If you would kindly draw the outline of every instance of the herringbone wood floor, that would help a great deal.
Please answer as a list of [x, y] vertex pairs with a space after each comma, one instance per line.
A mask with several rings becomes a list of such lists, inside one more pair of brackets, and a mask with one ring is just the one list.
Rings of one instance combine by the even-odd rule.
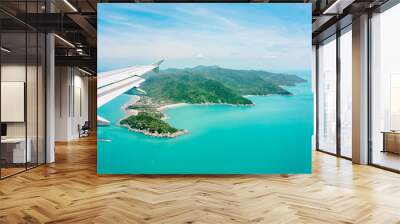
[[271, 175], [259, 176], [123, 176], [96, 176], [96, 142], [93, 137], [81, 141], [57, 145], [57, 163], [40, 167], [10, 178], [0, 181], [0, 223], [170, 223], [174, 224], [183, 223], [321, 223], [400, 223], [400, 175], [371, 167], [354, 165], [348, 161], [318, 152], [314, 153], [314, 167], [312, 175], [275, 176]]

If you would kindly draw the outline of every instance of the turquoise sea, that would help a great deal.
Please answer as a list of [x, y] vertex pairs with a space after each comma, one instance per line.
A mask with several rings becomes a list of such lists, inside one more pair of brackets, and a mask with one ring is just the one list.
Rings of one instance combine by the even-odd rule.
[[[311, 138], [313, 130], [313, 98], [309, 81], [294, 87], [285, 87], [295, 95], [291, 96], [281, 96], [277, 95], [265, 96], [252, 96], [248, 97], [257, 105], [252, 107], [244, 107], [221, 105], [192, 105], [174, 108], [166, 110], [169, 123], [176, 127], [189, 130], [190, 134], [171, 139], [153, 137], [129, 131], [116, 125], [123, 114], [122, 107], [132, 96], [122, 95], [97, 110], [99, 115], [111, 121], [113, 125], [98, 128], [98, 138], [110, 141], [98, 141], [98, 164], [97, 169], [99, 174], [283, 174], [311, 173]], [[290, 72], [310, 80], [310, 72]]]

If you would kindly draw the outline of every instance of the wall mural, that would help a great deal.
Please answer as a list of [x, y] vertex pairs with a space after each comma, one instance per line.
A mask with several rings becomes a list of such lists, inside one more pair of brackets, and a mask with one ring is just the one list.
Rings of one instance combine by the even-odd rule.
[[313, 130], [313, 97], [311, 89], [311, 4], [218, 4], [159, 4], [155, 3], [129, 4], [103, 3], [98, 6], [98, 174], [248, 174], [311, 173], [311, 141]]

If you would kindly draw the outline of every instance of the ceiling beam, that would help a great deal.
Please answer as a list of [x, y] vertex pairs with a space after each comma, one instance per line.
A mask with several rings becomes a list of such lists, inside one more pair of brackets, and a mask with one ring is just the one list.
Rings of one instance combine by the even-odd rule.
[[90, 44], [91, 46], [95, 46], [96, 44], [97, 32], [96, 28], [91, 25], [86, 18], [79, 14], [68, 14], [68, 17], [72, 20], [79, 26], [83, 29], [82, 30], [91, 38], [87, 38], [87, 41], [91, 41]]
[[89, 56], [55, 56], [55, 65], [58, 66], [63, 66], [82, 67], [86, 67], [92, 70], [92, 71], [96, 71], [97, 63], [97, 62], [96, 58]]
[[75, 31], [80, 31], [83, 29], [78, 25], [74, 21], [64, 14], [60, 13], [20, 13], [15, 16], [25, 23], [43, 32], [52, 32]]
[[354, 2], [356, 1], [354, 0], [336, 0], [326, 8], [323, 12], [323, 14], [342, 14], [344, 10]]

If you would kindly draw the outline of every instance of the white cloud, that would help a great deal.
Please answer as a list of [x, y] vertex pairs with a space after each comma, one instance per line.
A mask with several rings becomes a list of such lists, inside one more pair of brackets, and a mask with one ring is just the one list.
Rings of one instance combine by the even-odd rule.
[[[156, 27], [134, 22], [120, 16], [109, 14], [108, 19], [114, 16], [113, 26], [101, 27], [98, 39], [99, 46], [98, 51], [99, 62], [120, 61], [129, 61], [129, 63], [137, 63], [141, 61], [151, 62], [164, 59], [163, 67], [184, 67], [195, 66], [201, 63], [205, 65], [213, 65], [217, 64], [224, 67], [241, 68], [273, 69], [280, 68], [294, 69], [299, 68], [307, 68], [309, 62], [303, 58], [310, 58], [311, 46], [309, 36], [296, 32], [287, 33], [283, 28], [269, 25], [266, 21], [265, 26], [244, 26], [233, 18], [217, 14], [209, 10], [192, 8], [184, 8], [181, 13], [177, 13], [172, 16], [183, 21], [190, 12], [192, 20], [182, 22], [181, 26], [174, 26]], [[151, 8], [141, 9], [135, 6], [134, 10], [150, 10], [161, 15], [166, 13]]]
[[263, 56], [264, 59], [273, 59], [278, 57], [275, 55], [267, 55], [269, 54]]
[[204, 58], [204, 55], [202, 53], [198, 53], [196, 56], [196, 58], [200, 58], [198, 59]]

